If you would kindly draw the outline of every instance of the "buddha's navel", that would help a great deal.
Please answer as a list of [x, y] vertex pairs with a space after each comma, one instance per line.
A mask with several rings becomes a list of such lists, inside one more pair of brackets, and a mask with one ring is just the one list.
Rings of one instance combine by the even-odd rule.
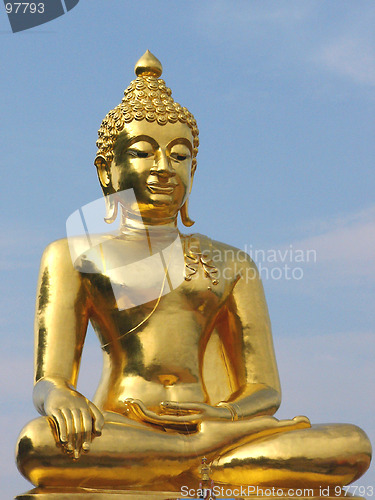
[[158, 375], [158, 378], [162, 384], [166, 387], [175, 385], [179, 378], [176, 376], [172, 374], [165, 374], [163, 375]]

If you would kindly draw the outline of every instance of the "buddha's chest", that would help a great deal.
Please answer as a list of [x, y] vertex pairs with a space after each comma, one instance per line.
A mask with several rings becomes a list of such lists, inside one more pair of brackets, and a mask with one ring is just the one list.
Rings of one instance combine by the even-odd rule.
[[162, 252], [157, 252], [149, 256], [137, 258], [133, 251], [132, 259], [126, 258], [120, 266], [118, 260], [114, 266], [114, 259], [104, 262], [100, 267], [92, 265], [85, 267], [90, 270], [94, 268], [96, 272], [87, 272], [83, 274], [86, 284], [86, 290], [90, 297], [90, 301], [94, 306], [106, 304], [106, 309], [124, 311], [140, 307], [147, 310], [151, 307], [157, 307], [161, 304], [172, 314], [185, 309], [193, 311], [206, 316], [217, 310], [225, 299], [229, 287], [225, 280], [219, 278], [219, 273], [214, 264], [203, 256], [183, 253], [180, 248]]
[[225, 286], [219, 282], [214, 285], [201, 267], [190, 280], [183, 279], [174, 287], [170, 285], [171, 278], [161, 273], [159, 283], [152, 274], [153, 283], [150, 287], [150, 281], [139, 283], [135, 280], [127, 280], [125, 274], [121, 280], [111, 280], [105, 275], [97, 276], [89, 285], [94, 315], [97, 319], [95, 328], [103, 345], [117, 345], [116, 351], [126, 353], [127, 359], [140, 356], [152, 364], [151, 360], [156, 359], [164, 364], [188, 355], [195, 364], [199, 352], [212, 328], [225, 302]]
[[165, 332], [166, 340], [169, 334], [182, 330], [191, 331], [204, 331], [214, 321], [224, 304], [226, 299], [225, 287], [220, 283], [213, 284], [211, 280], [206, 276], [203, 270], [198, 270], [193, 279], [189, 280], [183, 279], [174, 283], [169, 275], [160, 273], [159, 281], [155, 275], [157, 273], [150, 272], [151, 279], [146, 281], [136, 281], [135, 276], [119, 275], [111, 279], [105, 274], [88, 277], [88, 291], [94, 315], [100, 315], [102, 322], [108, 325], [113, 323], [119, 331], [125, 331], [144, 328], [152, 324], [154, 329]]

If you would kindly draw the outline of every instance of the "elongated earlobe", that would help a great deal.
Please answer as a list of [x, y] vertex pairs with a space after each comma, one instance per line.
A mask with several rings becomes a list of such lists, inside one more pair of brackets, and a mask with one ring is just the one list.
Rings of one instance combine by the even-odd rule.
[[94, 162], [95, 167], [96, 165], [99, 181], [103, 189], [104, 190], [110, 183], [109, 168], [103, 156], [97, 156]]
[[98, 177], [103, 191], [106, 210], [106, 216], [104, 217], [104, 221], [109, 224], [113, 223], [116, 219], [118, 214], [118, 201], [115, 195], [109, 193], [112, 191], [111, 186], [111, 182], [108, 165], [104, 157], [99, 154], [96, 158], [94, 163], [97, 168]]
[[190, 227], [196, 222], [191, 219], [190, 218], [188, 214], [188, 201], [187, 199], [182, 207], [181, 206], [180, 212], [181, 220], [183, 224], [187, 227]]
[[104, 221], [109, 224], [113, 223], [116, 219], [118, 214], [118, 202], [115, 196], [111, 195], [104, 197], [105, 201], [106, 211], [106, 216], [104, 217]]

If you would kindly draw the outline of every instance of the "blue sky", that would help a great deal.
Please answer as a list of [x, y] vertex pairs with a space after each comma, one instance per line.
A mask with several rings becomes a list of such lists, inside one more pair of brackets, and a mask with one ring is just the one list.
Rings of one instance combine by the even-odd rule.
[[[0, 365], [3, 373], [1, 425], [4, 429], [1, 450], [2, 487], [9, 498], [30, 488], [13, 467], [13, 448], [18, 432], [26, 422], [37, 415], [31, 404], [34, 300], [39, 261], [44, 247], [52, 240], [65, 236], [65, 221], [73, 211], [101, 196], [93, 163], [97, 130], [104, 115], [121, 101], [123, 91], [134, 76], [133, 65], [148, 47], [163, 62], [163, 76], [175, 99], [195, 114], [200, 131], [198, 166], [190, 202], [190, 215], [196, 220], [195, 231], [248, 250], [280, 251], [278, 263], [269, 263], [269, 253], [257, 263], [269, 270], [286, 264], [280, 260], [285, 250], [316, 250], [316, 261], [290, 264], [303, 270], [303, 279], [268, 279], [264, 276], [284, 397], [279, 416], [285, 418], [304, 413], [314, 422], [352, 422], [364, 428], [375, 442], [374, 413], [374, 341], [375, 229], [374, 168], [375, 4], [371, 1], [250, 0], [174, 1], [82, 0], [71, 12], [45, 25], [13, 35], [4, 11], [0, 10], [1, 68], [0, 94], [2, 118], [1, 155], [3, 219], [0, 250], [2, 311], [0, 322], [3, 346]], [[100, 351], [96, 341], [90, 333], [79, 386], [89, 397], [100, 374]], [[375, 475], [373, 467], [357, 484], [375, 486]]]

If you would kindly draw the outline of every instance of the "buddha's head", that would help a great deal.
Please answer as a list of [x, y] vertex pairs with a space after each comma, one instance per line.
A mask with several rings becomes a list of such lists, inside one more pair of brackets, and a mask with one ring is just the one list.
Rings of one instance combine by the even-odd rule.
[[133, 188], [137, 201], [137, 208], [144, 218], [164, 220], [174, 218], [180, 210], [183, 223], [188, 226], [193, 224], [187, 213], [187, 203], [196, 166], [196, 158], [199, 144], [197, 124], [192, 114], [185, 108], [176, 103], [171, 96], [171, 91], [160, 77], [162, 72], [161, 64], [148, 50], [135, 66], [136, 80], [132, 81], [124, 93], [124, 97], [119, 105], [106, 115], [99, 130], [98, 149], [95, 161], [100, 182], [107, 201], [107, 222], [112, 222], [117, 216], [117, 207], [116, 194]]

